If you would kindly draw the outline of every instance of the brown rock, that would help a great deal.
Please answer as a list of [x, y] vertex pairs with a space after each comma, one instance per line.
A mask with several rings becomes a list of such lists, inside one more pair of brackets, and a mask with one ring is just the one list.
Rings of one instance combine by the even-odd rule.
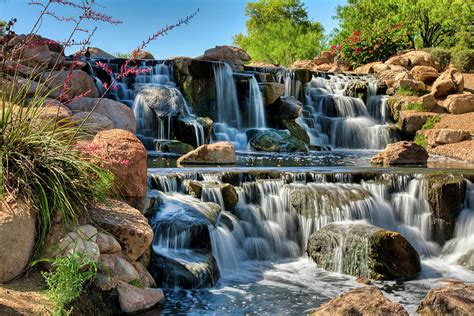
[[217, 46], [213, 48], [209, 49], [205, 51], [203, 56], [198, 58], [206, 60], [227, 62], [233, 69], [235, 71], [242, 71], [245, 64], [251, 60], [251, 58], [245, 51], [240, 48], [232, 46], [228, 46], [224, 45], [225, 46]]
[[423, 51], [419, 50], [415, 50], [406, 53], [402, 55], [404, 58], [408, 59], [410, 67], [421, 66], [426, 66], [435, 67], [436, 63], [433, 57], [430, 53]]
[[470, 112], [474, 112], [474, 94], [454, 94], [447, 97], [447, 98], [443, 103], [443, 107], [445, 107], [450, 113], [455, 114], [462, 114]]
[[351, 290], [344, 294], [333, 299], [327, 303], [312, 311], [310, 315], [314, 316], [359, 315], [375, 315], [379, 316], [386, 315], [399, 315], [408, 316], [408, 314], [400, 304], [391, 302], [390, 300], [383, 295], [382, 291], [375, 287], [364, 287]]
[[464, 80], [463, 76], [459, 71], [454, 68], [448, 68], [439, 76], [433, 84], [432, 88], [432, 92], [437, 98], [446, 96], [453, 93], [462, 93], [464, 89]]
[[131, 132], [119, 129], [98, 132], [90, 145], [95, 149], [94, 155], [98, 158], [98, 164], [104, 168], [111, 171], [115, 175], [117, 188], [129, 204], [141, 210], [143, 209], [147, 190], [147, 153], [145, 148], [138, 138]]
[[116, 239], [111, 235], [107, 233], [102, 232], [98, 232], [96, 239], [96, 242], [99, 248], [101, 254], [109, 254], [119, 252], [123, 249], [122, 248]]
[[440, 129], [445, 129], [443, 128], [452, 129], [456, 129], [468, 131], [470, 134], [474, 135], [474, 112], [470, 112], [468, 113], [460, 114], [456, 115], [450, 114], [441, 115], [441, 121], [435, 124], [435, 128]]
[[213, 144], [207, 144], [203, 145], [181, 157], [177, 161], [177, 165], [180, 166], [186, 164], [205, 164], [209, 165], [234, 164], [236, 163], [236, 155], [232, 143], [228, 142], [218, 142]]
[[424, 83], [430, 83], [434, 81], [438, 78], [439, 75], [437, 69], [433, 67], [427, 66], [415, 66], [411, 71], [411, 73], [415, 79]]
[[432, 154], [439, 155], [452, 158], [461, 160], [465, 162], [474, 162], [474, 140], [466, 140], [466, 141], [438, 146], [434, 148], [429, 148], [428, 151]]
[[82, 126], [83, 131], [94, 135], [101, 131], [107, 130], [114, 129], [114, 125], [112, 121], [106, 116], [99, 113], [79, 112], [71, 116], [76, 126]]
[[96, 204], [90, 207], [91, 218], [97, 225], [111, 234], [119, 241], [124, 252], [130, 260], [134, 261], [141, 257], [150, 246], [153, 238], [153, 232], [146, 218], [136, 209], [131, 207], [122, 201], [110, 200], [105, 204]]
[[405, 68], [409, 66], [409, 59], [403, 56], [404, 55], [400, 55], [398, 56], [394, 56], [389, 58], [385, 63], [385, 64], [390, 65], [396, 65], [400, 66], [405, 67]]
[[[373, 62], [359, 67], [354, 70], [354, 72], [362, 74], [365, 74], [374, 73], [376, 65], [383, 65], [383, 63], [381, 62]], [[388, 67], [387, 68], [388, 70]]]
[[421, 103], [427, 111], [432, 111], [437, 105], [437, 103], [435, 97], [431, 94], [427, 94], [418, 98], [418, 103]]
[[148, 271], [142, 262], [136, 261], [134, 262], [132, 262], [132, 263], [139, 275], [141, 285], [144, 287], [154, 288], [156, 287], [156, 283], [154, 279]]
[[119, 255], [113, 254], [100, 254], [98, 281], [99, 285], [102, 290], [109, 290], [115, 287], [118, 283], [122, 281], [127, 283], [134, 281], [140, 281], [140, 276], [134, 266], [124, 258]]
[[409, 79], [402, 79], [395, 83], [394, 86], [396, 88], [405, 88], [417, 91], [421, 91], [425, 90], [425, 86], [423, 82], [415, 80]]
[[[115, 59], [115, 56], [97, 47], [89, 47], [89, 51], [91, 55], [90, 57], [92, 58], [103, 59]], [[84, 52], [75, 52], [77, 53], [73, 54], [76, 56], [77, 55], [80, 53], [80, 54], [82, 57]]]
[[119, 301], [122, 311], [126, 313], [133, 313], [151, 308], [152, 307], [162, 300], [163, 300], [164, 296], [163, 292], [159, 289], [145, 288], [142, 289], [126, 283], [124, 282], [120, 282], [117, 287], [117, 289], [119, 296]]
[[416, 311], [417, 314], [425, 316], [452, 315], [464, 316], [473, 315], [474, 307], [474, 285], [457, 284], [453, 284], [442, 288], [434, 289], [430, 290], [418, 307]]
[[57, 98], [63, 90], [65, 81], [69, 77], [69, 80], [67, 89], [63, 92], [71, 99], [83, 95], [93, 98], [98, 98], [100, 94], [95, 84], [93, 79], [85, 72], [81, 70], [73, 70], [71, 75], [69, 76], [69, 71], [59, 71], [47, 72], [43, 73], [42, 78], [43, 82], [47, 82], [50, 89], [54, 89], [51, 93], [50, 97]]
[[382, 165], [386, 166], [393, 165], [418, 164], [425, 165], [429, 156], [426, 150], [422, 147], [412, 142], [405, 141], [401, 141], [396, 143], [390, 144], [385, 148], [385, 150], [377, 154], [371, 159], [371, 163], [377, 165]]
[[423, 134], [427, 142], [431, 147], [435, 147], [441, 145], [460, 142], [466, 140], [468, 140], [472, 137], [468, 131], [453, 129], [431, 129], [427, 130], [417, 131]]
[[285, 85], [280, 83], [271, 82], [267, 82], [265, 83], [260, 83], [259, 85], [261, 89], [262, 87], [262, 93], [264, 101], [264, 105], [268, 106], [269, 105], [273, 104], [279, 97], [284, 96], [285, 92]]
[[427, 120], [429, 118], [437, 115], [436, 113], [426, 112], [420, 112], [416, 110], [406, 110], [400, 112], [399, 123], [402, 131], [407, 134], [414, 135], [419, 130], [420, 130]]
[[49, 122], [53, 124], [57, 123], [57, 124], [61, 126], [70, 125], [72, 118], [72, 112], [68, 108], [61, 104], [58, 105], [54, 100], [49, 100], [44, 102], [43, 107], [40, 109], [39, 116], [41, 120]]
[[101, 100], [98, 98], [83, 97], [72, 102], [68, 106], [74, 113], [81, 112], [89, 112], [94, 109], [93, 113], [99, 114], [107, 117], [113, 124], [113, 128], [126, 130], [135, 133], [136, 131], [136, 123], [133, 111], [126, 105], [110, 99], [105, 98]]
[[155, 59], [153, 55], [149, 52], [142, 50], [140, 50], [140, 51], [136, 53], [136, 59], [148, 59], [153, 60]]
[[35, 243], [35, 227], [36, 219], [35, 214], [30, 206], [24, 202], [6, 193], [0, 201], [0, 283], [6, 282], [18, 276], [26, 269], [33, 251]]

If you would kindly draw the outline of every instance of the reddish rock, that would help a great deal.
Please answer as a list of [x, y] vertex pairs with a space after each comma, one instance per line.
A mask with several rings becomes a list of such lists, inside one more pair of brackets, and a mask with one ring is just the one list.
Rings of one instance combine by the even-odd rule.
[[437, 69], [433, 67], [429, 66], [415, 66], [411, 71], [412, 76], [417, 80], [422, 82], [425, 83], [430, 83], [434, 81], [438, 78], [439, 75]]
[[421, 129], [427, 120], [432, 117], [439, 115], [436, 113], [426, 112], [422, 112], [415, 110], [407, 110], [400, 112], [399, 119], [399, 124], [403, 132], [411, 135], [415, 135], [417, 131]]
[[178, 166], [181, 166], [185, 164], [204, 164], [211, 165], [232, 164], [236, 164], [236, 156], [234, 148], [231, 142], [219, 142], [212, 144], [206, 144], [201, 146], [194, 150], [179, 158], [177, 162]]
[[30, 206], [24, 202], [6, 193], [0, 201], [0, 284], [8, 281], [18, 276], [26, 269], [33, 251], [35, 243], [35, 231], [36, 215]]
[[153, 231], [149, 224], [147, 219], [136, 209], [123, 202], [114, 200], [110, 200], [105, 204], [96, 204], [90, 207], [91, 219], [100, 227], [115, 237], [120, 243], [124, 253], [130, 260], [135, 261], [143, 255], [151, 245], [153, 238]]
[[124, 282], [120, 282], [117, 287], [117, 289], [119, 296], [119, 300], [120, 306], [123, 312], [128, 313], [133, 313], [148, 309], [152, 307], [162, 300], [164, 299], [164, 294], [160, 289], [144, 288], [138, 288], [132, 285], [128, 284]]
[[89, 146], [93, 156], [97, 158], [98, 164], [104, 168], [111, 171], [115, 176], [117, 189], [129, 204], [141, 210], [143, 209], [147, 190], [147, 152], [145, 148], [138, 138], [131, 132], [119, 129], [98, 132]]
[[367, 74], [376, 72], [375, 71], [375, 66], [377, 65], [381, 65], [384, 63], [380, 62], [373, 62], [365, 65], [363, 65], [355, 69], [354, 72], [362, 74]]
[[412, 142], [405, 141], [401, 141], [396, 143], [390, 144], [381, 152], [372, 157], [371, 164], [388, 166], [393, 165], [401, 165], [414, 164], [425, 165], [427, 162], [429, 156], [427, 152], [423, 147], [416, 144]]
[[93, 79], [85, 72], [81, 70], [73, 70], [70, 76], [70, 71], [59, 71], [47, 72], [43, 73], [42, 78], [43, 82], [48, 82], [49, 89], [54, 89], [51, 93], [50, 97], [55, 98], [59, 96], [64, 88], [64, 84], [69, 77], [67, 88], [64, 92], [69, 98], [73, 99], [79, 96], [85, 96], [93, 98], [98, 98], [100, 94], [97, 88]]
[[474, 309], [474, 285], [457, 284], [455, 283], [444, 287], [430, 290], [417, 309], [416, 313], [423, 316], [453, 315], [462, 316], [466, 316], [473, 315]]
[[330, 316], [357, 315], [393, 315], [408, 316], [407, 312], [400, 304], [391, 302], [390, 300], [383, 295], [382, 291], [375, 287], [363, 287], [361, 288], [356, 288], [344, 294], [333, 299], [327, 303], [312, 311], [309, 315], [316, 316]]

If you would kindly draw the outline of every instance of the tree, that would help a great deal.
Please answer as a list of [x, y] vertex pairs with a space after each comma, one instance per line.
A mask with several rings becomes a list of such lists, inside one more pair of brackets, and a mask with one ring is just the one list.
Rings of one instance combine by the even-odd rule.
[[356, 31], [363, 32], [370, 32], [378, 30], [386, 25], [400, 25], [400, 31], [406, 34], [414, 45], [421, 47], [452, 47], [461, 42], [468, 48], [472, 47], [472, 40], [473, 11], [467, 1], [463, 0], [349, 0], [347, 5], [338, 7], [336, 17], [340, 22], [340, 29], [336, 31], [335, 42], [340, 41]]
[[245, 50], [252, 56], [253, 60], [272, 63], [287, 66], [299, 59], [310, 59], [316, 56], [320, 53], [324, 37], [323, 33], [324, 29], [320, 23], [311, 21], [308, 17], [306, 9], [300, 0], [258, 0], [255, 2], [249, 2], [246, 7], [245, 14], [249, 19], [246, 23], [247, 35], [239, 34], [234, 37], [234, 44]]

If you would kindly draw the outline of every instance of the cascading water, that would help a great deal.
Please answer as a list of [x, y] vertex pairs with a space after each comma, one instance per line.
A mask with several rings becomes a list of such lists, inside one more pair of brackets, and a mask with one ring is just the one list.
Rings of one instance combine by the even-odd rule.
[[387, 112], [386, 97], [376, 95], [376, 83], [369, 79], [368, 86], [367, 106], [361, 99], [345, 96], [344, 92], [349, 82], [355, 78], [344, 75], [337, 75], [327, 78], [315, 77], [305, 86], [306, 100], [303, 116], [297, 120], [308, 132], [312, 144], [321, 147], [371, 149], [382, 149], [389, 143], [394, 142], [394, 134], [390, 126], [386, 124], [388, 117]]
[[213, 65], [215, 80], [217, 100], [217, 121], [214, 125], [213, 141], [229, 141], [233, 143], [235, 148], [239, 150], [243, 150], [247, 149], [247, 137], [245, 131], [246, 128], [262, 128], [266, 127], [265, 115], [262, 96], [257, 82], [254, 75], [241, 74], [242, 77], [246, 77], [249, 83], [248, 94], [244, 109], [240, 107], [237, 95], [237, 91], [233, 72], [230, 66], [225, 63], [217, 63]]

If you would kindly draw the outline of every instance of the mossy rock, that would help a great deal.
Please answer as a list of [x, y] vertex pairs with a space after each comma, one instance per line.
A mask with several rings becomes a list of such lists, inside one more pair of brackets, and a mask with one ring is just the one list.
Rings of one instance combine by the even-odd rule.
[[[310, 236], [307, 247], [307, 252], [317, 265], [325, 269], [355, 276], [367, 277], [378, 280], [407, 280], [415, 278], [421, 269], [420, 259], [418, 254], [411, 244], [397, 232], [389, 231], [366, 223], [333, 223], [327, 225]], [[336, 252], [342, 252], [342, 256], [335, 256]]]
[[185, 154], [195, 149], [193, 146], [179, 141], [171, 141], [167, 140], [165, 141], [161, 140], [157, 140], [155, 143], [156, 150], [164, 152], [180, 154]]
[[289, 131], [291, 136], [292, 136], [302, 141], [309, 146], [310, 142], [310, 138], [308, 134], [304, 128], [299, 125], [296, 121], [292, 120], [287, 120], [289, 121], [284, 120], [282, 123]]
[[271, 152], [307, 152], [308, 150], [306, 144], [302, 141], [291, 135], [287, 132], [278, 130], [270, 129], [260, 130], [256, 129], [252, 129], [247, 131], [247, 136], [249, 140], [250, 145], [257, 151]]
[[368, 83], [364, 81], [358, 80], [351, 80], [347, 85], [345, 89], [345, 95], [351, 97], [358, 98], [364, 101], [364, 103], [367, 103], [368, 91]]

